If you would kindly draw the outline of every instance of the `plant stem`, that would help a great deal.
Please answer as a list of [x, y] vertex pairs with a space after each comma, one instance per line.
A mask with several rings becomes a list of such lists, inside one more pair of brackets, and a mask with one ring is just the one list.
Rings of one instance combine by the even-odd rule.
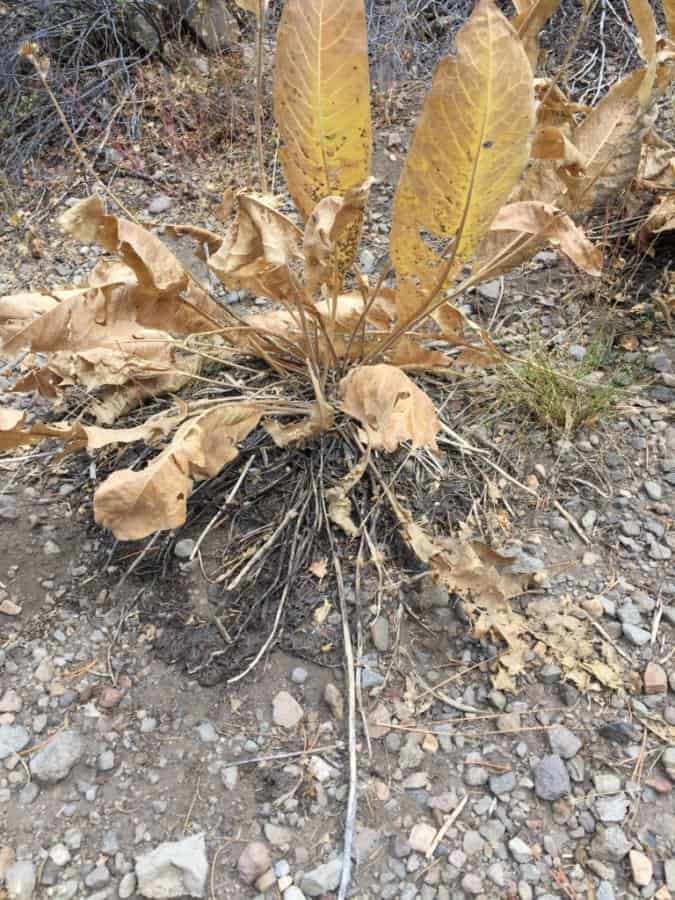
[[256, 68], [256, 80], [255, 121], [257, 148], [257, 157], [260, 185], [262, 192], [267, 193], [268, 188], [265, 168], [263, 142], [263, 80], [264, 46], [263, 41], [266, 5], [265, 0], [258, 0], [258, 11], [256, 27], [256, 53], [257, 57]]

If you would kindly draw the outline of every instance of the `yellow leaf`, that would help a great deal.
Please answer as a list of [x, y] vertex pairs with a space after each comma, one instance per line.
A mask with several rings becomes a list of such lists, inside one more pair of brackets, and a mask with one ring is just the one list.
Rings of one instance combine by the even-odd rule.
[[675, 42], [675, 0], [662, 0], [664, 15], [666, 23], [667, 34], [672, 41]]
[[113, 472], [96, 491], [94, 497], [94, 515], [97, 522], [112, 531], [118, 540], [139, 540], [155, 531], [176, 528], [185, 522], [188, 497], [195, 481], [212, 477], [238, 455], [237, 445], [258, 425], [262, 411], [253, 404], [224, 403], [184, 422], [175, 434], [169, 446], [142, 470], [123, 469]]
[[[529, 152], [529, 134], [534, 122], [533, 73], [517, 34], [491, 0], [480, 0], [474, 13], [457, 35], [457, 59], [444, 58], [437, 68], [396, 193], [391, 238], [391, 255], [399, 282], [417, 278], [427, 291], [447, 279], [472, 255], [499, 208], [505, 202], [526, 166]], [[442, 245], [436, 250], [425, 238]]]
[[254, 14], [259, 19], [265, 15], [269, 0], [235, 0], [236, 5], [243, 10]]
[[591, 275], [598, 276], [602, 274], [602, 250], [591, 243], [580, 228], [573, 222], [571, 218], [550, 204], [528, 201], [508, 204], [500, 210], [492, 224], [492, 229], [514, 231], [543, 236], [582, 269]]
[[655, 18], [648, 0], [628, 0], [630, 9], [640, 38], [640, 55], [647, 64], [645, 75], [639, 89], [639, 97], [643, 107], [649, 101], [654, 84], [656, 73], [657, 60], [656, 56], [657, 46], [657, 27]]
[[410, 440], [414, 448], [424, 447], [437, 450], [436, 438], [440, 425], [432, 401], [403, 371], [391, 365], [381, 364], [370, 366], [360, 366], [352, 369], [339, 385], [343, 410], [362, 424], [370, 449], [382, 449], [392, 453], [404, 441]]
[[361, 460], [333, 487], [326, 490], [325, 494], [327, 503], [327, 510], [329, 518], [343, 530], [349, 537], [355, 537], [358, 533], [358, 528], [351, 518], [351, 506], [348, 495], [362, 477], [367, 467], [370, 457], [369, 447]]
[[[307, 221], [318, 201], [332, 195], [344, 196], [348, 191], [361, 185], [370, 174], [371, 140], [368, 59], [365, 14], [363, 0], [287, 0], [280, 21], [277, 40], [274, 104], [275, 116], [282, 140], [281, 156], [289, 192], [303, 219]], [[354, 257], [360, 231], [360, 219], [346, 230], [340, 242], [338, 270], [343, 274]]]

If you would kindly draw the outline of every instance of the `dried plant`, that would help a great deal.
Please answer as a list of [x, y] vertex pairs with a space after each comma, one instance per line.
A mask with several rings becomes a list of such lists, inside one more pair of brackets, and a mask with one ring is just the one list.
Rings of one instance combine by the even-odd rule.
[[[555, 81], [535, 78], [539, 30], [558, 5], [554, 0], [517, 0], [517, 14], [510, 22], [490, 0], [481, 0], [457, 36], [456, 57], [441, 60], [421, 113], [394, 200], [390, 244], [391, 268], [370, 281], [354, 265], [370, 188], [371, 128], [364, 0], [287, 0], [278, 29], [274, 108], [282, 142], [281, 157], [289, 193], [304, 224], [304, 231], [281, 212], [278, 198], [246, 190], [229, 198], [232, 219], [224, 236], [196, 226], [170, 226], [169, 233], [193, 237], [210, 269], [228, 289], [243, 289], [272, 302], [269, 308], [240, 318], [219, 305], [158, 239], [134, 221], [109, 214], [99, 196], [84, 200], [60, 218], [65, 231], [112, 254], [95, 264], [87, 288], [54, 294], [22, 294], [0, 300], [0, 318], [5, 350], [47, 354], [47, 363], [29, 370], [15, 387], [56, 398], [74, 384], [96, 393], [90, 410], [100, 425], [30, 425], [14, 410], [1, 411], [0, 450], [59, 436], [71, 450], [142, 440], [162, 450], [144, 469], [115, 471], [95, 492], [94, 517], [121, 539], [135, 539], [183, 524], [192, 484], [212, 476], [237, 456], [237, 445], [261, 423], [279, 446], [303, 443], [334, 427], [339, 411], [353, 419], [356, 436], [368, 450], [394, 451], [403, 441], [434, 452], [439, 423], [432, 401], [406, 373], [499, 363], [501, 354], [487, 333], [468, 320], [454, 304], [464, 291], [525, 261], [548, 242], [590, 276], [600, 275], [603, 258], [576, 221], [632, 182], [638, 172], [651, 103], [671, 85], [675, 63], [672, 40], [659, 36], [648, 0], [630, 0], [645, 64], [621, 79], [593, 109], [573, 103]], [[484, 628], [492, 627], [511, 645], [510, 675], [523, 663], [523, 628], [498, 604], [523, 591], [528, 578], [506, 573], [507, 561], [466, 537], [429, 537], [390, 492], [389, 500], [408, 545], [442, 582], [482, 610]], [[179, 388], [197, 374], [204, 358], [222, 365], [241, 357], [259, 357], [282, 379], [290, 374], [306, 377], [315, 395], [312, 403], [249, 396], [185, 403], [132, 429], [106, 427], [148, 397]], [[365, 468], [362, 462], [327, 499], [329, 516], [353, 534], [347, 493]], [[257, 13], [262, 28], [264, 3], [239, 3]], [[37, 49], [24, 50], [42, 72]]]

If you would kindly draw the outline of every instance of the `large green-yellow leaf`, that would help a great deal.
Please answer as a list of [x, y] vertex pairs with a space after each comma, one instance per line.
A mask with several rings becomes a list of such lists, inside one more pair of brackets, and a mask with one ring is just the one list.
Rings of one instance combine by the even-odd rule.
[[[282, 142], [280, 153], [290, 195], [306, 222], [318, 201], [330, 195], [343, 196], [347, 191], [362, 184], [370, 174], [371, 138], [368, 61], [365, 16], [363, 0], [287, 0], [278, 30], [275, 79], [274, 110]], [[356, 222], [342, 238], [339, 249], [340, 267], [343, 272], [353, 257], [359, 237], [360, 222]]]
[[[508, 197], [526, 166], [529, 149], [529, 135], [534, 123], [534, 92], [531, 66], [515, 31], [491, 0], [482, 0], [457, 37], [457, 59], [444, 58], [437, 68], [396, 193], [391, 239], [391, 254], [399, 282], [415, 278], [429, 292], [440, 279], [446, 279], [471, 257], [494, 217]], [[445, 245], [439, 252], [424, 240], [427, 235]]]

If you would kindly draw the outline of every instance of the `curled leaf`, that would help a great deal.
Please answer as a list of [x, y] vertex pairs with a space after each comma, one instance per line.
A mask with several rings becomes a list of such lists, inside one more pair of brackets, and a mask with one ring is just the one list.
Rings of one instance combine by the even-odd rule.
[[533, 201], [508, 204], [500, 210], [491, 226], [496, 231], [502, 230], [526, 233], [543, 237], [555, 246], [578, 266], [589, 274], [599, 276], [602, 271], [602, 250], [591, 243], [580, 228], [574, 223], [570, 217], [552, 205]]
[[538, 129], [533, 140], [531, 154], [533, 158], [547, 160], [555, 160], [570, 168], [576, 174], [582, 174], [585, 169], [583, 157], [566, 135], [559, 127], [551, 126], [545, 126]]
[[391, 365], [381, 364], [370, 366], [362, 366], [352, 369], [339, 385], [343, 411], [361, 423], [370, 449], [383, 449], [388, 452], [396, 450], [403, 441], [411, 441], [413, 448], [425, 447], [433, 450], [437, 449], [436, 438], [440, 425], [432, 401], [403, 371]]
[[513, 24], [522, 40], [529, 60], [533, 68], [536, 67], [539, 55], [539, 34], [548, 20], [558, 8], [560, 0], [528, 0], [528, 2], [521, 2], [517, 4], [518, 13], [513, 19]]
[[215, 476], [226, 463], [238, 456], [237, 445], [257, 426], [261, 415], [261, 409], [251, 404], [221, 404], [183, 423], [175, 434], [170, 445], [142, 470], [123, 469], [112, 473], [96, 491], [94, 497], [94, 512], [97, 523], [109, 528], [119, 540], [138, 540], [156, 531], [178, 527], [184, 523], [187, 512], [187, 500], [194, 482]]
[[334, 487], [327, 489], [325, 493], [327, 504], [328, 517], [350, 537], [355, 537], [358, 533], [358, 529], [351, 516], [351, 504], [348, 496], [356, 485], [361, 479], [367, 468], [370, 458], [370, 448], [367, 449], [362, 458]]

